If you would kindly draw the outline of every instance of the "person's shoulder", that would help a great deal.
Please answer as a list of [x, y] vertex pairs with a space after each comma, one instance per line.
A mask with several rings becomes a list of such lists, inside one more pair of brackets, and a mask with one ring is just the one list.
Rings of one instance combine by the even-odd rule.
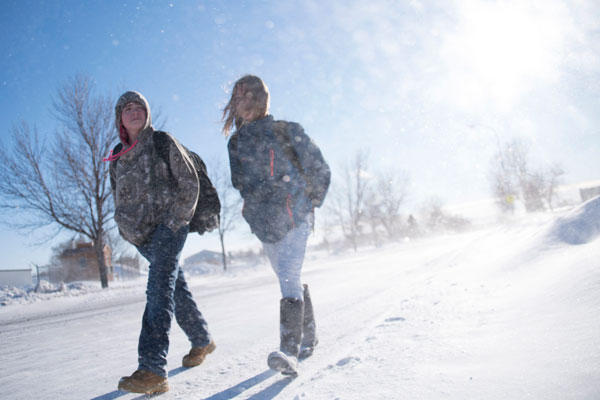
[[284, 124], [285, 130], [292, 141], [295, 145], [306, 145], [312, 142], [312, 140], [309, 135], [306, 134], [302, 125], [299, 123], [291, 121], [276, 121]]
[[237, 129], [236, 131], [229, 135], [228, 140], [228, 141], [235, 140], [239, 137], [239, 132]]
[[238, 140], [239, 136], [238, 132], [237, 131], [235, 132], [229, 136], [227, 145], [230, 148], [236, 144]]
[[[170, 163], [179, 157], [174, 158], [173, 160], [172, 156], [179, 154], [184, 160], [188, 154], [189, 155], [190, 151], [178, 141], [176, 137], [170, 133], [165, 131], [154, 130], [152, 139], [154, 147], [157, 152], [157, 156], [163, 159], [168, 159]], [[166, 156], [170, 154], [171, 156]]]
[[161, 148], [175, 148], [181, 151], [182, 145], [174, 135], [166, 131], [154, 130], [153, 135], [153, 140], [156, 147]]
[[152, 136], [153, 140], [158, 141], [163, 141], [167, 142], [172, 141], [176, 141], [176, 140], [172, 134], [168, 132], [159, 130], [153, 130]]
[[273, 120], [272, 123], [274, 128], [284, 129], [289, 132], [292, 133], [299, 133], [304, 134], [304, 130], [301, 124], [296, 122], [284, 120]]

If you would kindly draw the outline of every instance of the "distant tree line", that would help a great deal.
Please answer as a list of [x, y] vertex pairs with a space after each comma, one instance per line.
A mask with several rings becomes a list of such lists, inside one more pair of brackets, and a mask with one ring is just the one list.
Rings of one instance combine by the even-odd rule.
[[471, 223], [464, 218], [452, 215], [443, 210], [443, 202], [438, 198], [432, 198], [423, 205], [417, 214], [406, 212], [406, 201], [409, 196], [409, 187], [410, 179], [408, 173], [401, 169], [389, 169], [379, 173], [370, 170], [368, 152], [360, 149], [338, 170], [342, 173], [334, 178], [326, 203], [325, 210], [327, 214], [323, 228], [325, 237], [324, 241], [327, 247], [334, 241], [335, 232], [341, 232], [343, 240], [356, 251], [361, 243], [371, 243], [377, 247], [386, 242], [404, 240], [433, 231], [448, 230], [462, 230]]

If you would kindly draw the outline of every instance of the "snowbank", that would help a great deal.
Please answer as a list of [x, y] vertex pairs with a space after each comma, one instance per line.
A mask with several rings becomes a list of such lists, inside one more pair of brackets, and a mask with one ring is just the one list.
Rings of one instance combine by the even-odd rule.
[[[122, 281], [109, 281], [109, 290], [103, 289], [98, 281], [83, 281], [55, 284], [42, 280], [38, 288], [34, 286], [26, 287], [0, 286], [0, 307], [6, 306], [31, 304], [63, 297], [78, 297], [88, 295], [107, 297], [114, 297], [131, 295], [132, 290], [143, 294], [147, 280], [146, 276], [140, 276], [139, 278]], [[210, 265], [205, 268], [193, 267], [189, 269], [184, 268], [187, 280], [190, 284], [203, 278], [210, 277], [217, 280], [221, 277], [226, 279], [235, 276], [239, 277], [256, 274], [258, 270], [265, 270], [269, 273], [265, 263], [231, 263], [228, 270], [224, 273], [221, 266]]]
[[595, 239], [600, 233], [600, 195], [586, 202], [563, 217], [558, 218], [552, 230], [552, 235], [562, 242], [576, 245], [589, 243]]
[[99, 285], [89, 282], [75, 282], [67, 284], [63, 283], [56, 285], [43, 280], [41, 280], [39, 287], [30, 287], [24, 288], [8, 286], [4, 286], [0, 287], [0, 306], [6, 306], [14, 304], [27, 304], [58, 297], [71, 296], [78, 296], [94, 292], [100, 290]]

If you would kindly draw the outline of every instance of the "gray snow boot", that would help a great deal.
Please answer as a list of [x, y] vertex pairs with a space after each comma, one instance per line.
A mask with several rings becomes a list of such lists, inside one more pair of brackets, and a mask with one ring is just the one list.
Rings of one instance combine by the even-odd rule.
[[280, 350], [271, 353], [268, 357], [268, 365], [270, 369], [280, 372], [285, 375], [297, 375], [298, 358], [302, 337], [304, 306], [304, 301], [292, 298], [283, 298], [280, 302]]
[[299, 355], [298, 359], [303, 359], [311, 356], [315, 347], [318, 343], [318, 338], [316, 332], [316, 326], [313, 308], [308, 285], [304, 284], [304, 305], [303, 328], [303, 336]]

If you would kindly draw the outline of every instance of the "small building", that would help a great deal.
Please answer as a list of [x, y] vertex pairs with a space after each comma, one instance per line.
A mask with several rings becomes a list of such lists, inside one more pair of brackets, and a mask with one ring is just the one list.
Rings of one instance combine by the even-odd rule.
[[183, 266], [185, 271], [190, 273], [201, 274], [212, 272], [222, 269], [221, 261], [222, 263], [221, 253], [205, 250], [200, 252], [188, 257], [184, 261]]
[[[100, 276], [96, 251], [94, 247], [93, 243], [83, 242], [74, 242], [70, 248], [66, 249], [60, 254], [59, 258], [61, 262], [61, 268], [57, 269], [53, 273], [52, 281], [58, 281], [69, 282], [86, 280], [89, 281], [96, 281], [100, 280]], [[104, 252], [107, 271], [107, 277], [108, 281], [113, 281], [113, 270], [111, 258], [111, 251], [109, 246], [105, 245], [103, 250]]]
[[2, 269], [0, 272], [0, 286], [25, 287], [33, 285], [31, 269]]
[[207, 250], [202, 250], [202, 251], [186, 258], [184, 261], [184, 265], [188, 266], [198, 264], [221, 264], [221, 253], [216, 252]]

